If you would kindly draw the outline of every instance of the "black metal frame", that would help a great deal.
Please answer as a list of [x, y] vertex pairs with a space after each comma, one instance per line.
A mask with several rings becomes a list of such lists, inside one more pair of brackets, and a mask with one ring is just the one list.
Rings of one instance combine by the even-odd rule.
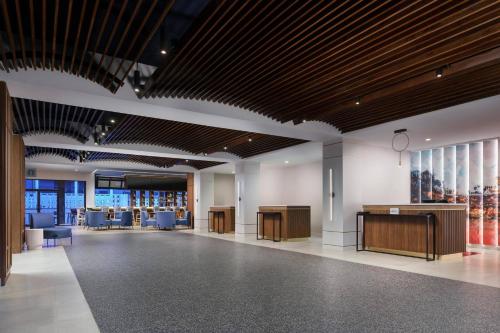
[[[423, 258], [419, 256], [414, 256], [387, 252], [366, 250], [365, 245], [365, 218], [368, 216], [376, 216], [381, 217], [388, 216], [393, 217], [397, 216], [417, 218], [421, 219], [425, 219], [426, 227], [426, 255], [425, 257], [426, 261], [435, 261], [436, 253], [436, 222], [435, 215], [432, 213], [412, 215], [380, 214], [371, 214], [368, 212], [358, 212], [356, 215], [356, 251], [366, 251], [373, 252], [386, 253], [410, 257]], [[432, 222], [432, 245], [433, 243], [432, 259], [430, 259], [429, 246], [429, 239], [430, 225]], [[360, 215], [362, 218], [362, 246], [359, 250], [359, 219]]]
[[[267, 215], [271, 215], [273, 219], [272, 218], [273, 224], [273, 236], [272, 238], [273, 242], [281, 242], [282, 220], [282, 216], [281, 212], [263, 212], [259, 211], [256, 215], [257, 219], [257, 240], [261, 240], [265, 239], [265, 216]], [[275, 227], [276, 221], [275, 217], [278, 216], [279, 228], [279, 236], [278, 240], [276, 240], [275, 235]], [[262, 231], [262, 238], [259, 238], [259, 215], [262, 215], [263, 226]]]
[[[210, 214], [212, 214], [214, 221], [214, 225], [215, 227], [216, 216], [217, 218], [217, 229], [216, 229], [218, 234], [224, 234], [225, 232], [225, 213], [222, 211], [208, 211], [208, 232], [215, 232], [215, 228], [211, 230], [210, 225]], [[220, 222], [220, 218], [222, 215], [222, 233], [220, 230], [220, 225], [219, 227]]]

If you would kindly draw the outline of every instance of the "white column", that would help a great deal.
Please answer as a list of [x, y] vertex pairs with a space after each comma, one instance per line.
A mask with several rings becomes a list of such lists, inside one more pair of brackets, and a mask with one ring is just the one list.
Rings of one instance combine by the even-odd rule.
[[208, 223], [208, 212], [210, 207], [214, 205], [214, 173], [201, 173], [197, 172], [194, 176], [195, 205], [195, 216], [194, 225], [195, 229], [207, 229]]
[[235, 192], [235, 209], [236, 217], [235, 234], [256, 234], [256, 213], [258, 210], [260, 196], [259, 193], [260, 162], [253, 162], [246, 161], [236, 163]]
[[330, 245], [342, 247], [351, 246], [355, 244], [355, 226], [354, 221], [351, 222], [344, 219], [344, 200], [345, 190], [343, 186], [344, 182], [343, 175], [343, 145], [341, 141], [336, 143], [325, 143], [323, 147], [323, 224], [322, 239], [324, 245]]

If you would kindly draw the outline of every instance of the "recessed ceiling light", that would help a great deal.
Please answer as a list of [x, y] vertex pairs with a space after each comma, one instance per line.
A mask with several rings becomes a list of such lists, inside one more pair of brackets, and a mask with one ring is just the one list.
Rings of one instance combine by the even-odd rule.
[[96, 141], [95, 140], [94, 145], [98, 145], [98, 142]]
[[356, 105], [360, 105], [361, 102], [359, 98], [357, 99], [356, 99], [355, 103]]
[[162, 55], [166, 55], [167, 53], [168, 52], [164, 49], [161, 49], [160, 52]]
[[436, 69], [436, 78], [441, 78], [443, 75], [443, 71], [442, 69], [438, 69], [437, 71]]
[[252, 142], [252, 138], [249, 138], [248, 141], [251, 142]]
[[187, 163], [190, 161], [187, 159], [184, 161]]
[[431, 138], [426, 138], [425, 141], [431, 141]]
[[115, 120], [113, 119], [110, 120], [111, 123], [115, 123]]
[[302, 119], [304, 120], [301, 122], [305, 123], [306, 121], [306, 119]]
[[209, 154], [205, 153], [204, 152], [204, 156], [207, 156]]
[[227, 146], [224, 146], [223, 149], [226, 150], [227, 150]]
[[101, 136], [105, 136], [106, 134], [107, 133], [103, 132], [102, 131]]
[[288, 164], [290, 162], [287, 160], [283, 163]]
[[140, 91], [139, 88], [134, 88], [134, 91], [138, 93]]

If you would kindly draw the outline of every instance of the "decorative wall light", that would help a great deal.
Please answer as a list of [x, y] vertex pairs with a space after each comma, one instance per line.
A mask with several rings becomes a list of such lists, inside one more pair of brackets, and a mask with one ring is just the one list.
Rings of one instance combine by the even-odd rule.
[[397, 152], [399, 153], [399, 160], [398, 167], [402, 168], [402, 152], [406, 151], [409, 146], [410, 142], [410, 141], [409, 137], [407, 133], [407, 129], [398, 129], [400, 130], [395, 130], [394, 133], [392, 140], [392, 149]]

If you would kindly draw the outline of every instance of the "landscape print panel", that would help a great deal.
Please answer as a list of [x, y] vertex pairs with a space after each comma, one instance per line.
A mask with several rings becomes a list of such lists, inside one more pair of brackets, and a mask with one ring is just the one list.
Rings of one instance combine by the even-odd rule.
[[497, 182], [498, 172], [498, 140], [488, 140], [483, 142], [483, 225], [483, 245], [495, 246], [497, 245], [498, 231], [498, 186]]
[[[457, 145], [456, 148], [456, 203], [468, 204], [469, 182], [469, 146], [465, 144], [461, 145]], [[468, 243], [469, 241], [469, 215], [467, 212], [466, 231], [466, 237]]]
[[411, 184], [411, 203], [420, 203], [421, 201], [420, 197], [421, 193], [420, 183], [421, 167], [421, 154], [418, 150], [417, 152], [411, 152], [410, 174], [411, 180], [410, 178]]
[[432, 200], [432, 150], [425, 150], [421, 152], [421, 201], [423, 202], [426, 200]]
[[474, 244], [482, 244], [482, 228], [483, 206], [483, 143], [481, 142], [477, 142], [469, 144], [469, 243]]
[[456, 146], [444, 147], [443, 171], [444, 181], [444, 199], [449, 203], [456, 203]]
[[443, 148], [432, 149], [432, 199], [436, 201], [441, 201], [444, 199], [443, 176]]

